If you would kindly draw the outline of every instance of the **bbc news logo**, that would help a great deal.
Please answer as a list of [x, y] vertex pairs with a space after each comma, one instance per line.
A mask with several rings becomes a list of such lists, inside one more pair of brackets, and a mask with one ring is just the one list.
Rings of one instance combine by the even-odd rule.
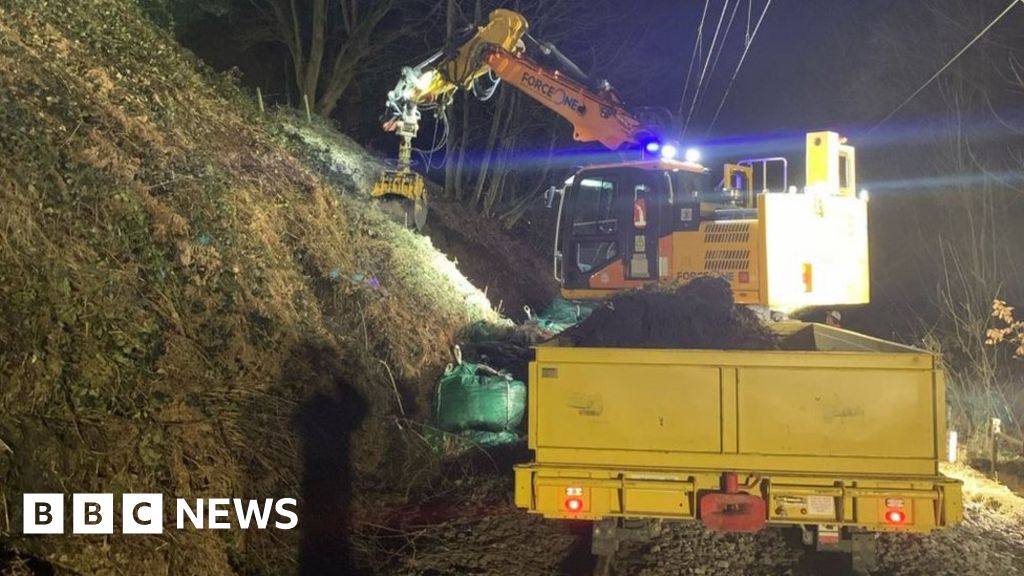
[[[293, 529], [298, 525], [297, 502], [293, 498], [254, 500], [218, 498], [188, 500], [181, 498], [175, 500], [175, 529], [182, 530], [190, 527], [197, 529], [229, 529], [235, 526], [244, 529], [266, 529], [270, 527], [283, 530]], [[113, 494], [87, 493], [72, 494], [71, 503], [71, 534], [114, 534], [116, 513]], [[23, 495], [23, 534], [65, 534], [65, 495], [58, 493], [28, 493]], [[121, 520], [120, 531], [124, 534], [161, 534], [164, 530], [163, 494], [123, 494], [120, 503]]]

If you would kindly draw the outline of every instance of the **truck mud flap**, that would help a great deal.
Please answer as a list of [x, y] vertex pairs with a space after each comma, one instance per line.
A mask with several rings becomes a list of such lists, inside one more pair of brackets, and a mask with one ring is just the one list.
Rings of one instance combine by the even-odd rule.
[[708, 529], [729, 532], [758, 532], [766, 525], [767, 515], [767, 509], [765, 501], [760, 497], [744, 493], [727, 493], [713, 492], [702, 495], [700, 499], [700, 520]]

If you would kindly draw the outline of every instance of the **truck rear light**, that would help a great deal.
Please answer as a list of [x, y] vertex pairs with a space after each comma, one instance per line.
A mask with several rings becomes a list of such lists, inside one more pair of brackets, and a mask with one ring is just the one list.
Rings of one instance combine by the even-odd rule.
[[585, 499], [584, 498], [584, 489], [580, 486], [570, 486], [565, 488], [565, 497], [563, 501], [563, 507], [565, 511], [572, 513], [577, 513], [582, 512], [587, 508]]
[[738, 279], [739, 283], [746, 284], [750, 283], [750, 275], [748, 271], [740, 271], [738, 274]]
[[885, 514], [885, 520], [890, 523], [895, 524], [900, 524], [904, 523], [906, 519], [906, 515], [904, 511], [897, 509], [888, 509]]

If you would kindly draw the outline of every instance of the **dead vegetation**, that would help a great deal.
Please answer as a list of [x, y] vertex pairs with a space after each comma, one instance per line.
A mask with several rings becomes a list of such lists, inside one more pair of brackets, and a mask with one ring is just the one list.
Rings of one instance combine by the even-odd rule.
[[348, 511], [366, 505], [352, 485], [378, 485], [437, 457], [395, 419], [420, 415], [458, 334], [473, 322], [498, 320], [487, 301], [428, 240], [392, 224], [357, 188], [323, 180], [286, 146], [274, 120], [263, 119], [230, 78], [213, 75], [142, 18], [129, 0], [76, 3], [30, 0], [3, 0], [0, 5], [0, 203], [0, 442], [0, 518], [20, 519], [21, 492], [159, 492], [175, 497], [301, 498], [304, 531], [171, 531], [157, 537], [110, 537], [101, 541], [63, 537], [23, 538], [13, 523], [0, 524], [3, 555], [40, 562], [71, 573], [165, 573], [180, 574], [287, 573], [319, 551], [302, 543], [342, 527]]

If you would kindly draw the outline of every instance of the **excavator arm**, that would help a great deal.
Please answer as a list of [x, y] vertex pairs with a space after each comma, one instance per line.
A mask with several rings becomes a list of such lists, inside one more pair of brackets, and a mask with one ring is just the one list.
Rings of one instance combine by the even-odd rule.
[[[426, 216], [426, 193], [424, 180], [411, 167], [412, 141], [418, 133], [421, 110], [439, 108], [442, 115], [458, 90], [475, 90], [474, 83], [486, 76], [506, 82], [570, 122], [574, 127], [574, 139], [583, 142], [598, 142], [612, 150], [636, 144], [649, 133], [637, 116], [624, 107], [607, 82], [600, 82], [595, 86], [588, 86], [582, 72], [549, 44], [536, 41], [527, 35], [528, 24], [522, 14], [500, 8], [491, 13], [488, 24], [480, 27], [464, 42], [457, 42], [431, 56], [417, 66], [404, 68], [399, 81], [389, 93], [383, 124], [385, 130], [396, 133], [401, 139], [397, 168], [384, 173], [373, 189], [372, 197], [397, 196], [414, 202], [414, 223], [421, 228]], [[567, 72], [547, 69], [525, 54], [527, 41], [534, 43], [541, 53], [552, 54], [565, 65]]]
[[556, 71], [546, 70], [528, 57], [493, 47], [487, 57], [487, 63], [496, 76], [524, 93], [573, 124], [574, 128], [574, 140], [582, 142], [599, 142], [610, 150], [615, 150], [627, 145], [639, 143], [639, 136], [642, 132], [640, 120], [625, 108], [609, 88], [595, 91]]

